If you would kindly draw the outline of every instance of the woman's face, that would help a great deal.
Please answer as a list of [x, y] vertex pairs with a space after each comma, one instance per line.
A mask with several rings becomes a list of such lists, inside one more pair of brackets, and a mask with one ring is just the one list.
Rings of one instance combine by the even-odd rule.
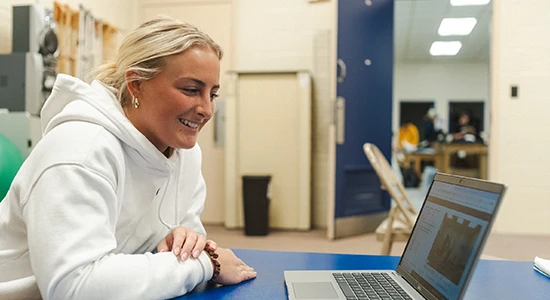
[[196, 144], [198, 133], [213, 115], [215, 106], [214, 101], [219, 88], [220, 66], [217, 54], [212, 49], [194, 46], [179, 54], [165, 57], [165, 69], [151, 80], [135, 82], [129, 85], [129, 89], [139, 102], [137, 110], [132, 104], [125, 108], [126, 114], [135, 127], [149, 139], [162, 153], [169, 147], [189, 149]]

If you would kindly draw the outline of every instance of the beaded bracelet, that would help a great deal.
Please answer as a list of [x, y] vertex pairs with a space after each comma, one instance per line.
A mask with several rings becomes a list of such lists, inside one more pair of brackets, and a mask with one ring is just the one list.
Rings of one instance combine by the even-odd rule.
[[213, 250], [210, 249], [207, 244], [204, 250], [210, 257], [210, 258], [214, 265], [213, 275], [211, 279], [210, 278], [210, 282], [214, 281], [219, 275], [221, 270], [221, 264], [218, 262], [217, 257], [218, 259], [218, 254]]

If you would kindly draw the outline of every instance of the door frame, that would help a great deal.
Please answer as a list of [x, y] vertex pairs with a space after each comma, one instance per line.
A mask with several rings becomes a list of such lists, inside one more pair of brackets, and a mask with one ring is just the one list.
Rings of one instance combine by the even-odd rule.
[[[346, 212], [337, 218], [336, 213], [341, 214], [339, 206], [337, 208], [337, 202], [344, 199], [336, 199], [339, 187], [336, 185], [342, 180], [337, 178], [341, 172], [354, 172], [369, 171], [370, 165], [365, 155], [365, 161], [360, 163], [361, 165], [338, 166], [337, 161], [341, 159], [337, 151], [338, 146], [344, 142], [342, 133], [346, 129], [342, 129], [342, 122], [338, 127], [338, 118], [341, 122], [343, 117], [341, 111], [345, 111], [346, 100], [352, 101], [354, 99], [345, 99], [346, 93], [339, 95], [338, 90], [336, 76], [337, 71], [334, 71], [333, 116], [334, 122], [329, 129], [329, 149], [327, 191], [327, 237], [330, 239], [357, 234], [364, 232], [373, 232], [386, 217], [388, 213], [391, 200], [386, 192], [382, 191], [380, 207], [372, 209], [370, 208], [366, 209], [365, 214], [349, 214]], [[334, 39], [335, 46], [333, 64], [335, 70], [338, 61], [342, 65], [339, 58], [342, 54], [347, 55], [346, 52], [338, 53], [338, 19], [339, 11], [338, 0], [336, 4]], [[390, 99], [388, 99], [390, 106], [388, 114], [390, 121], [388, 127], [388, 144], [383, 146], [386, 150], [391, 149], [391, 137], [392, 99], [390, 90]], [[380, 58], [377, 53], [373, 52], [368, 54], [364, 62], [367, 67], [371, 65], [370, 58], [375, 57]], [[374, 177], [370, 176], [375, 173], [373, 169], [371, 173], [365, 173], [356, 178], [366, 175], [364, 178], [371, 182], [367, 186], [371, 188]], [[373, 190], [369, 191], [365, 189], [362, 193], [366, 196], [372, 196]], [[390, 68], [393, 73], [393, 52], [392, 50]], [[393, 12], [390, 25], [393, 31]], [[379, 4], [378, 3], [365, 3], [367, 6]], [[388, 0], [389, 5], [393, 5], [392, 0]], [[378, 139], [378, 135], [373, 135], [374, 139]], [[369, 202], [369, 204], [379, 205], [374, 202]], [[385, 15], [379, 15], [382, 19], [386, 17]], [[388, 58], [382, 56], [382, 61]], [[374, 18], [371, 22], [377, 23]], [[391, 44], [393, 45], [393, 33]], [[353, 199], [354, 195], [348, 199]], [[343, 59], [347, 59], [344, 55]], [[368, 214], [368, 218], [364, 217]]]

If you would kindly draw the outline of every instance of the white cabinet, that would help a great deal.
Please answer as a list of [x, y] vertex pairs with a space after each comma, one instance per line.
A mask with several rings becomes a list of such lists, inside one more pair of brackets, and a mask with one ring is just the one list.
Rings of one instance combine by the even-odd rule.
[[311, 102], [311, 78], [307, 72], [290, 71], [292, 72], [231, 72], [228, 96], [226, 103], [226, 227], [243, 227], [242, 175], [271, 175], [269, 191], [270, 204], [269, 211], [270, 227], [284, 229], [309, 229], [311, 222]]

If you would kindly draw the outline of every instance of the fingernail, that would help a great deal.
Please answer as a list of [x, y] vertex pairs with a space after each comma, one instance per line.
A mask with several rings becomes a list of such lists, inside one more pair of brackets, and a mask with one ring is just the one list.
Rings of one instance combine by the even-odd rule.
[[200, 251], [199, 250], [195, 250], [193, 253], [193, 257], [196, 258], [198, 258], [200, 254]]
[[185, 252], [183, 252], [181, 256], [182, 261], [184, 261], [188, 258], [188, 254]]
[[179, 247], [175, 247], [173, 250], [173, 252], [176, 256], [179, 255], [180, 251], [180, 248]]

